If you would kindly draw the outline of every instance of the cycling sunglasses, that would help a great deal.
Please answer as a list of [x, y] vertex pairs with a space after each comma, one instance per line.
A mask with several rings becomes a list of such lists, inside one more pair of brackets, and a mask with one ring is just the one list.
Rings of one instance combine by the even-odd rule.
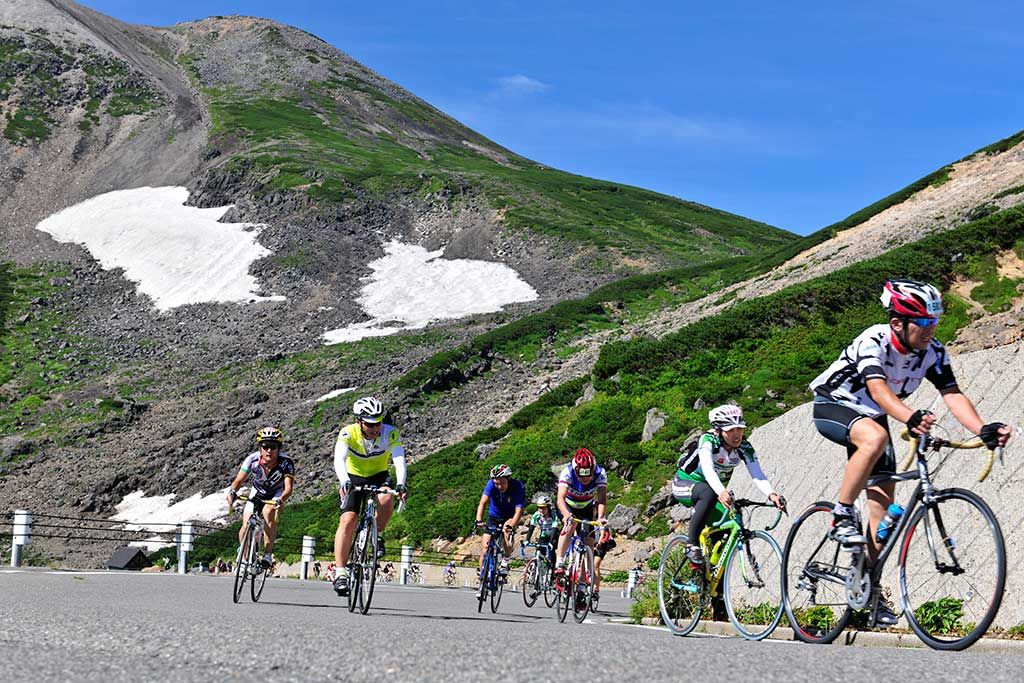
[[911, 317], [907, 319], [913, 323], [920, 327], [925, 328], [933, 326], [938, 323], [938, 317], [933, 318], [921, 317]]

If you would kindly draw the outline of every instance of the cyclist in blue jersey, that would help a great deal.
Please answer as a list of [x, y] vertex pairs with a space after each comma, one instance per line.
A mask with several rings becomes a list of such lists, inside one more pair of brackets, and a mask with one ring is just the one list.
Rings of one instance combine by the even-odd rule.
[[[247, 528], [249, 518], [255, 510], [255, 504], [259, 503], [265, 523], [265, 552], [261, 562], [267, 570], [273, 563], [272, 554], [276, 537], [277, 526], [284, 503], [292, 494], [295, 467], [293, 461], [285, 454], [280, 452], [284, 438], [283, 433], [275, 427], [264, 427], [257, 432], [258, 451], [247, 456], [229, 487], [227, 497], [229, 507], [234, 504], [238, 490], [248, 478], [253, 490], [243, 512], [243, 519], [239, 532], [239, 544]], [[265, 502], [274, 502], [269, 506], [264, 506]]]
[[[503, 555], [499, 569], [503, 575], [507, 575], [509, 550], [512, 546], [512, 535], [522, 516], [526, 501], [525, 488], [522, 482], [511, 478], [512, 470], [507, 464], [499, 464], [492, 468], [490, 474], [491, 478], [482, 493], [476, 513], [476, 523], [478, 527], [491, 526], [503, 529], [502, 540], [502, 549]], [[486, 530], [481, 537], [480, 569], [482, 570], [484, 557], [492, 534]], [[485, 507], [487, 511], [487, 521], [484, 520]]]

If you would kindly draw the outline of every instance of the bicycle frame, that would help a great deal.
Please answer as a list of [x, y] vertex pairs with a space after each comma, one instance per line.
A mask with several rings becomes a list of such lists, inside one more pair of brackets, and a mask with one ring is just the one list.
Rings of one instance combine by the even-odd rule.
[[[750, 533], [743, 521], [742, 510], [746, 507], [765, 507], [766, 504], [742, 500], [737, 500], [732, 508], [727, 511], [726, 517], [718, 522], [705, 526], [701, 533], [699, 542], [708, 560], [705, 564], [705, 576], [711, 597], [719, 597], [718, 589], [724, 574], [724, 569], [729, 558], [735, 550], [741, 538]], [[712, 535], [726, 530], [728, 534], [716, 564], [712, 567], [710, 563], [710, 539]], [[776, 527], [783, 513], [779, 510], [775, 522], [764, 528], [769, 531]]]

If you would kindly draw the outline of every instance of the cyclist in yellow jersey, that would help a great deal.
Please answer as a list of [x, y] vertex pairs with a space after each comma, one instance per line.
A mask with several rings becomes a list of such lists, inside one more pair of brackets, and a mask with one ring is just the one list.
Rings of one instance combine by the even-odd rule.
[[[381, 401], [374, 397], [363, 397], [354, 402], [353, 409], [357, 422], [343, 428], [339, 434], [334, 451], [334, 466], [340, 483], [341, 513], [334, 545], [337, 574], [333, 587], [340, 596], [348, 592], [348, 558], [362, 500], [363, 493], [351, 493], [352, 488], [363, 485], [390, 486], [388, 471], [391, 461], [395, 464], [397, 483], [395, 487], [403, 501], [406, 495], [406, 471], [405, 454], [398, 431], [394, 426], [383, 423], [384, 411]], [[381, 493], [378, 497], [377, 522], [379, 533], [378, 557], [384, 556], [383, 533], [394, 511], [393, 495]]]

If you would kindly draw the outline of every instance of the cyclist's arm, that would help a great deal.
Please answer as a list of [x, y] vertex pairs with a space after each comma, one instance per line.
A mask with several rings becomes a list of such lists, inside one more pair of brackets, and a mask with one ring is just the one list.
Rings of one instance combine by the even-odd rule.
[[404, 449], [401, 445], [392, 450], [392, 460], [395, 466], [396, 474], [396, 486], [404, 486], [406, 483], [406, 459]]
[[595, 498], [596, 498], [596, 512], [598, 520], [604, 520], [605, 518], [607, 498], [607, 486], [600, 486], [597, 490]]
[[248, 471], [240, 470], [232, 481], [229, 485], [229, 489], [236, 494], [240, 488], [245, 482], [249, 475]]
[[[904, 403], [899, 398], [889, 387], [887, 381], [883, 378], [874, 377], [866, 380], [866, 387], [872, 398], [886, 414], [903, 423], [907, 423], [915, 411], [911, 409]], [[928, 424], [929, 428], [934, 418]]]
[[706, 439], [702, 438], [698, 448], [699, 464], [700, 469], [706, 481], [711, 487], [716, 495], [720, 495], [727, 489], [719, 478], [712, 459], [712, 444], [710, 438]]
[[556, 499], [556, 505], [561, 513], [564, 520], [568, 520], [572, 515], [565, 500], [568, 488], [568, 484], [560, 481], [558, 488]]
[[775, 492], [771, 484], [768, 480], [759, 463], [756, 459], [750, 459], [747, 463], [747, 468], [756, 487], [766, 496], [770, 496]]
[[294, 475], [286, 475], [284, 482], [283, 491], [279, 501], [283, 504], [292, 494], [294, 483]]
[[480, 499], [476, 513], [476, 522], [480, 524], [483, 520], [483, 513], [485, 508], [489, 502], [489, 497], [487, 494], [483, 494]]
[[339, 481], [340, 487], [343, 488], [350, 478], [347, 469], [347, 463], [349, 447], [347, 441], [339, 437], [334, 450], [334, 468]]
[[976, 435], [980, 434], [983, 423], [972, 401], [962, 393], [958, 391], [943, 393], [943, 400], [955, 418], [967, 429], [972, 433]]
[[523, 510], [524, 509], [521, 505], [517, 505], [514, 512], [513, 517], [506, 522], [505, 526], [513, 529], [517, 526], [522, 516]]

